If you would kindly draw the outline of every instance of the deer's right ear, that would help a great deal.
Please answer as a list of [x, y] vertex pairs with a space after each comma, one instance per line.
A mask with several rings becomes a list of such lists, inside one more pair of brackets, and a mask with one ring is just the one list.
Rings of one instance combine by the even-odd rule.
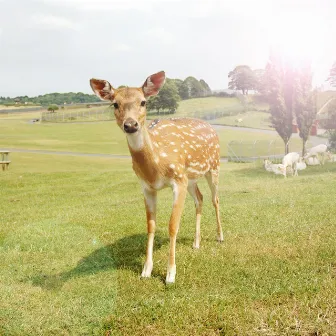
[[111, 100], [111, 102], [114, 98], [114, 90], [110, 83], [109, 82], [105, 80], [95, 79], [91, 79], [90, 82], [91, 87], [95, 94], [102, 100]]

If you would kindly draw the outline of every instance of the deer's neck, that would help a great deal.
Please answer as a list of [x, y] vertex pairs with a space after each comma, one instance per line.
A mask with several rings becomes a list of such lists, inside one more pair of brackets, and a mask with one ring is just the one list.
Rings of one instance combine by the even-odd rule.
[[129, 148], [133, 163], [133, 168], [138, 177], [147, 183], [152, 183], [156, 180], [158, 173], [158, 154], [153, 146], [152, 142], [151, 137], [147, 129], [144, 127], [139, 131], [133, 134], [127, 134], [127, 139]]

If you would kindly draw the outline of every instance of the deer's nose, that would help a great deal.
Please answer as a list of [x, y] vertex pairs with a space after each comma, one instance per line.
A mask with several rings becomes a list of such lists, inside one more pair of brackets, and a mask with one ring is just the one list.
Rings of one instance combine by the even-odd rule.
[[125, 122], [124, 123], [124, 129], [126, 133], [134, 133], [139, 129], [139, 125], [137, 121], [131, 118], [127, 118]]

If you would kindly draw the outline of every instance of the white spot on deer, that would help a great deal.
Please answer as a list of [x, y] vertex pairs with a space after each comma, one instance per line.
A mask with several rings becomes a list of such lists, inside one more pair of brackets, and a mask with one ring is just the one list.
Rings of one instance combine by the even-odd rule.
[[188, 155], [188, 159], [191, 159], [191, 155]]
[[172, 151], [177, 152], [178, 152], [178, 149], [175, 149]]
[[160, 155], [163, 157], [167, 157], [167, 154], [164, 152], [163, 151]]
[[175, 145], [175, 142], [170, 142], [171, 145]]
[[174, 164], [170, 164], [169, 166], [172, 170], [173, 168], [174, 170], [175, 166]]

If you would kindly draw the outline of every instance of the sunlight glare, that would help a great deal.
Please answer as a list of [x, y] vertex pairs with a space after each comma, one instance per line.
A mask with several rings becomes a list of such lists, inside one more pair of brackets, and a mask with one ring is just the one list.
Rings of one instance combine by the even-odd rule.
[[313, 64], [317, 62], [324, 50], [326, 42], [324, 38], [325, 35], [324, 30], [325, 25], [322, 20], [311, 15], [302, 13], [298, 15], [292, 14], [287, 14], [283, 17], [279, 17], [268, 25], [269, 29], [269, 45], [271, 49], [281, 53], [284, 58], [294, 66], [298, 66], [304, 62], [312, 63]]

